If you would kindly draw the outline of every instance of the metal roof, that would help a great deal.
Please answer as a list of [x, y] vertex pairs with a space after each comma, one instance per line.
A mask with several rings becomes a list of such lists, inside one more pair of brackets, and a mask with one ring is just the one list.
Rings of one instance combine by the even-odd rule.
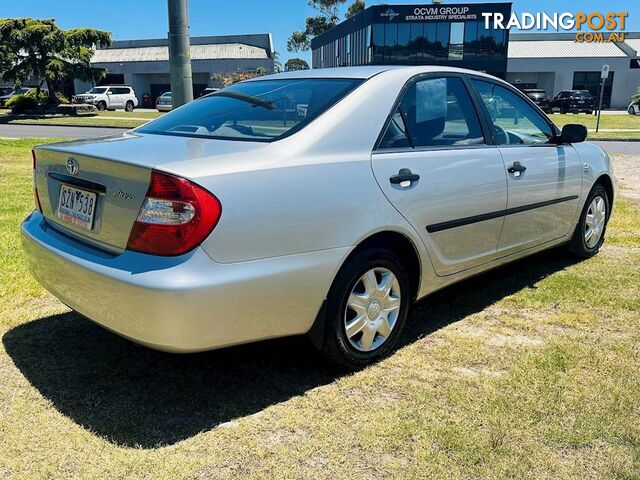
[[[96, 50], [91, 62], [92, 64], [109, 63], [141, 62], [154, 61], [169, 61], [168, 46], [148, 46], [150, 47], [116, 48], [100, 49]], [[264, 59], [268, 58], [266, 50], [262, 48], [239, 43], [223, 44], [190, 45], [191, 60], [241, 59]]]
[[573, 40], [518, 40], [513, 35], [510, 39], [508, 49], [508, 58], [568, 58], [575, 57], [579, 58], [586, 57], [626, 57], [627, 55], [618, 47], [613, 43], [578, 43]]
[[640, 38], [633, 38], [635, 39], [626, 38], [624, 42], [626, 44], [636, 52], [636, 56], [640, 56]]

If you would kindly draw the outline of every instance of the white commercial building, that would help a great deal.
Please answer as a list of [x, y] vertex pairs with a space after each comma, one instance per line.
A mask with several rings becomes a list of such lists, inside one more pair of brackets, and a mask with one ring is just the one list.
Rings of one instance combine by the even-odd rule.
[[636, 93], [640, 87], [640, 32], [626, 33], [624, 43], [576, 43], [575, 33], [560, 33], [556, 34], [530, 33], [525, 34], [511, 33], [509, 37], [506, 81], [523, 88], [539, 88], [545, 90], [552, 97], [562, 90], [587, 89], [596, 97], [599, 92], [601, 67], [606, 63], [610, 68], [609, 77], [605, 84], [603, 104], [605, 108], [627, 108], [632, 95]]

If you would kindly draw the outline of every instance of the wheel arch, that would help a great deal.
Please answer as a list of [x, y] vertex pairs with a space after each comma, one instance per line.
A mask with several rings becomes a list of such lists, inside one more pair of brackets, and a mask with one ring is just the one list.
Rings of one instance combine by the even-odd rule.
[[[361, 240], [349, 253], [342, 261], [334, 276], [334, 280], [347, 262], [361, 251], [371, 248], [385, 248], [399, 255], [402, 259], [410, 275], [411, 301], [416, 300], [419, 291], [422, 278], [422, 271], [421, 258], [414, 242], [406, 235], [397, 231], [391, 230], [384, 230], [372, 234]], [[326, 296], [312, 326], [306, 335], [315, 346], [319, 349], [324, 345], [326, 317]]]
[[593, 184], [592, 188], [596, 185], [601, 185], [604, 187], [608, 197], [609, 203], [609, 210], [611, 211], [613, 205], [615, 192], [612, 179], [607, 173], [603, 173], [597, 178]]

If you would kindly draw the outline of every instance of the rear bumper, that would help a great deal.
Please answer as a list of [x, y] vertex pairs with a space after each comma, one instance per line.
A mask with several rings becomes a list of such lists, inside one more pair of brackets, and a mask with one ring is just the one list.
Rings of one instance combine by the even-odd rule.
[[151, 348], [173, 352], [192, 352], [212, 349], [264, 339], [306, 333], [310, 328], [339, 266], [349, 249], [342, 248], [240, 263], [226, 264], [215, 263], [200, 247], [180, 257], [159, 257], [127, 251], [114, 256], [69, 238], [49, 226], [39, 212], [33, 212], [23, 223], [21, 229], [23, 246], [32, 275], [50, 292], [71, 308], [108, 329]]
[[157, 110], [163, 112], [164, 112], [172, 110], [172, 106], [171, 105], [167, 105], [157, 104], [156, 107]]

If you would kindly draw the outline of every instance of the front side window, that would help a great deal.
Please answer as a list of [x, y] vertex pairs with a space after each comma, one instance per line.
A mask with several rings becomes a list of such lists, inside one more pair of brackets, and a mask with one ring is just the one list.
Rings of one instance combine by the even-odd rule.
[[525, 145], [546, 143], [554, 134], [552, 128], [537, 111], [518, 95], [507, 89], [493, 83], [474, 79], [472, 83], [480, 95], [488, 111], [492, 121], [497, 144], [501, 145], [512, 144], [520, 144]]
[[238, 83], [201, 98], [167, 114], [143, 126], [138, 131], [142, 133], [194, 136], [234, 140], [257, 141], [273, 141], [295, 132], [300, 129], [333, 105], [361, 83], [361, 79], [289, 79], [287, 80], [263, 80]]
[[396, 148], [408, 146], [418, 147], [473, 145], [483, 144], [484, 140], [476, 111], [461, 79], [456, 77], [445, 77], [420, 80], [411, 85], [405, 93], [381, 143], [381, 148]]

